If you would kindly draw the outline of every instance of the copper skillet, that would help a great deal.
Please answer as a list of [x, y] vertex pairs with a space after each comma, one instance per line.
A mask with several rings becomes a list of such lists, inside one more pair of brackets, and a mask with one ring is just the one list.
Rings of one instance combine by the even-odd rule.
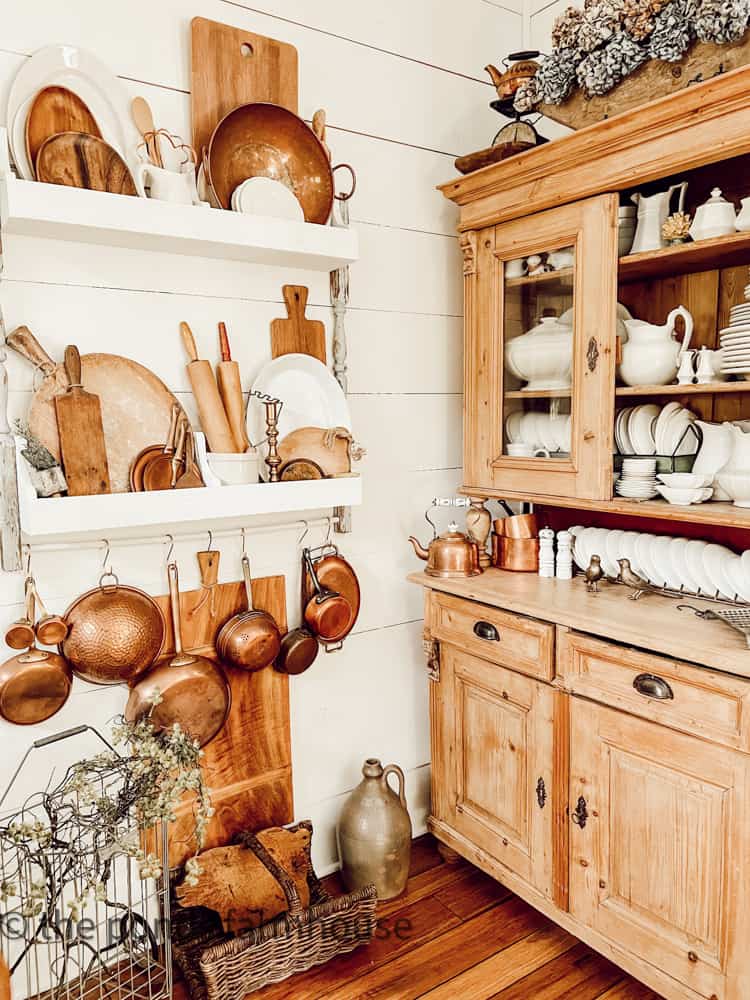
[[137, 721], [148, 715], [157, 730], [166, 730], [177, 724], [203, 747], [213, 739], [223, 727], [228, 717], [231, 706], [231, 690], [221, 668], [205, 657], [192, 653], [183, 653], [180, 614], [178, 571], [176, 563], [170, 563], [168, 569], [171, 611], [174, 634], [175, 654], [169, 662], [159, 665], [133, 686], [125, 710], [125, 718], [129, 721]]
[[339, 593], [322, 586], [317, 576], [309, 549], [304, 549], [303, 558], [313, 589], [313, 594], [306, 604], [304, 610], [304, 620], [310, 630], [326, 643], [338, 643], [347, 635], [353, 624], [354, 612], [348, 600]]
[[281, 638], [279, 627], [271, 615], [264, 611], [254, 609], [252, 597], [252, 584], [249, 559], [244, 553], [242, 559], [243, 576], [247, 605], [247, 610], [237, 614], [227, 621], [219, 632], [216, 642], [216, 649], [223, 662], [248, 671], [256, 671], [268, 666], [274, 661], [280, 650]]
[[279, 654], [273, 666], [277, 671], [291, 675], [297, 675], [306, 671], [316, 660], [320, 647], [317, 637], [304, 625], [304, 612], [308, 599], [305, 595], [306, 564], [303, 556], [301, 580], [302, 612], [302, 625], [287, 632], [282, 639]]
[[[28, 650], [9, 659], [0, 666], [0, 715], [9, 722], [20, 725], [38, 724], [48, 719], [61, 709], [68, 699], [72, 684], [72, 676], [70, 667], [64, 658], [56, 653], [38, 648], [32, 643]], [[32, 577], [26, 579], [25, 603], [27, 620], [34, 623], [36, 615], [35, 587]]]

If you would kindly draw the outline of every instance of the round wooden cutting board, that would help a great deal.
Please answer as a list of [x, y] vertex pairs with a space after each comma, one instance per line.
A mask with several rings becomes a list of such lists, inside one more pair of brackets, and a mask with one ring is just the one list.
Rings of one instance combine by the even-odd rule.
[[[145, 447], [165, 443], [169, 429], [172, 407], [179, 404], [165, 384], [151, 371], [134, 361], [120, 356], [96, 353], [82, 356], [82, 382], [86, 391], [99, 395], [112, 492], [128, 492], [130, 488], [129, 473], [131, 463]], [[60, 452], [54, 397], [68, 390], [68, 382], [63, 365], [57, 365], [54, 371], [45, 378], [32, 400], [28, 421], [32, 433], [59, 459]]]

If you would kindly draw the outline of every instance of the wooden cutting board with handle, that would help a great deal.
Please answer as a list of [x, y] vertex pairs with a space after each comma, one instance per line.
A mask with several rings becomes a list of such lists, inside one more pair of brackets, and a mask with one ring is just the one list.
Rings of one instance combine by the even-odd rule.
[[[270, 667], [253, 673], [225, 666], [232, 693], [232, 706], [226, 726], [204, 749], [203, 767], [215, 812], [208, 826], [206, 848], [230, 844], [239, 831], [289, 823], [293, 820], [293, 808], [289, 698], [289, 678]], [[246, 609], [243, 582], [218, 584], [207, 601], [205, 589], [181, 593], [180, 600], [184, 648], [217, 661], [214, 643], [218, 630], [235, 614]], [[283, 634], [287, 631], [285, 579], [282, 575], [252, 580], [253, 605], [272, 614]], [[170, 861], [172, 865], [182, 864], [195, 848], [189, 839], [193, 821], [191, 804], [187, 802], [177, 810], [177, 820], [170, 826]], [[155, 598], [168, 623], [159, 663], [173, 655], [174, 642], [169, 611], [169, 595]]]
[[85, 390], [81, 383], [81, 359], [77, 348], [71, 345], [65, 348], [65, 368], [70, 385], [66, 393], [55, 398], [55, 405], [63, 466], [70, 496], [106, 494], [111, 492], [100, 400], [98, 396]]
[[309, 288], [302, 286], [284, 285], [282, 290], [287, 310], [287, 318], [271, 320], [271, 346], [273, 359], [286, 354], [299, 353], [307, 354], [326, 364], [326, 350], [325, 327], [322, 321], [309, 320], [305, 316]]
[[298, 114], [298, 55], [294, 46], [238, 28], [196, 16], [191, 23], [192, 43], [191, 95], [193, 143], [199, 157], [208, 145], [214, 128], [225, 115], [239, 105], [256, 102], [270, 102]]

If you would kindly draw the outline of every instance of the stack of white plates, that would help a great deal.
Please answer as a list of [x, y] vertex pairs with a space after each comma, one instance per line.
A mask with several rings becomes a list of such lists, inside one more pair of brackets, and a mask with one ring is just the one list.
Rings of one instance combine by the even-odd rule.
[[742, 324], [734, 323], [720, 332], [720, 344], [722, 352], [721, 374], [727, 375], [750, 376], [750, 303], [745, 307], [748, 311]]
[[615, 484], [615, 489], [618, 495], [628, 498], [644, 500], [653, 498], [658, 495], [656, 475], [656, 460], [645, 458], [625, 458], [623, 462], [621, 475]]
[[750, 602], [750, 550], [738, 555], [723, 546], [699, 540], [612, 529], [577, 526], [569, 528], [574, 537], [573, 557], [576, 564], [583, 572], [587, 569], [593, 554], [599, 555], [606, 574], [615, 577], [619, 571], [618, 560], [627, 557], [633, 570], [644, 579], [657, 586], [664, 586], [689, 593], [720, 597]]
[[674, 455], [693, 454], [696, 450], [697, 441], [692, 434], [685, 434], [686, 429], [697, 418], [694, 413], [677, 402], [671, 402], [662, 407], [652, 404], [645, 404], [625, 408], [617, 412], [614, 430], [616, 446], [622, 455]]
[[505, 422], [506, 437], [509, 443], [523, 443], [535, 448], [542, 448], [552, 453], [569, 453], [571, 448], [571, 416], [567, 414], [552, 415], [548, 412], [526, 411], [519, 410], [509, 414]]

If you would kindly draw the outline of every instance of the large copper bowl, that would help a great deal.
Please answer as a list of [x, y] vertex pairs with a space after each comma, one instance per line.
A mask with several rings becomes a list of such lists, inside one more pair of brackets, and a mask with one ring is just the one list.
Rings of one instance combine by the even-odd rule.
[[223, 118], [216, 127], [210, 141], [207, 157], [207, 174], [209, 183], [218, 202], [225, 209], [230, 209], [232, 194], [236, 187], [248, 178], [261, 176], [280, 181], [294, 193], [300, 202], [307, 222], [325, 224], [330, 216], [334, 194], [333, 174], [326, 150], [310, 128], [296, 115], [280, 106], [264, 103], [254, 103], [237, 107]]

